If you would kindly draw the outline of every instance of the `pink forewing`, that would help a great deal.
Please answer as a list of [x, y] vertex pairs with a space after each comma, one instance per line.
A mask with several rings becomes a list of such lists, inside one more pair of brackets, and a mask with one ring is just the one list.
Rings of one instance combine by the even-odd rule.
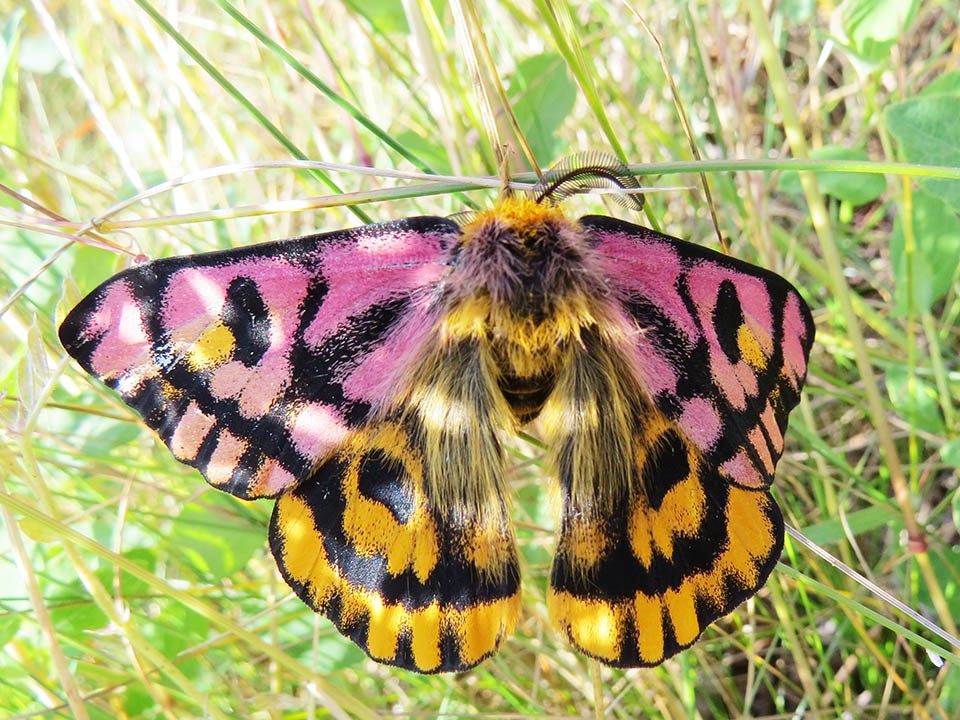
[[785, 366], [784, 373], [793, 387], [798, 390], [802, 381], [806, 374], [806, 353], [802, 342], [808, 341], [806, 327], [801, 311], [799, 297], [792, 295], [788, 298], [784, 313], [784, 331], [783, 354]]
[[311, 276], [310, 272], [282, 258], [267, 257], [242, 260], [218, 266], [185, 267], [171, 275], [163, 301], [161, 317], [165, 326], [188, 342], [195, 340], [197, 336], [221, 315], [226, 299], [227, 289], [233, 281], [239, 278], [249, 278], [256, 282], [258, 291], [270, 310], [274, 327], [272, 341], [290, 340], [297, 323], [297, 311], [304, 299]]
[[216, 419], [212, 416], [203, 412], [195, 402], [191, 401], [187, 408], [181, 416], [169, 442], [170, 449], [176, 458], [191, 460], [195, 458], [202, 443], [216, 424]]
[[107, 381], [153, 363], [149, 338], [146, 331], [142, 312], [128, 284], [121, 281], [113, 284], [107, 289], [96, 310], [88, 316], [84, 332], [90, 336], [103, 333], [102, 338], [91, 355], [91, 370]]
[[206, 467], [205, 476], [211, 484], [217, 486], [229, 483], [241, 457], [249, 448], [248, 441], [238, 438], [226, 429], [220, 429], [217, 439], [217, 443]]
[[678, 281], [684, 270], [677, 252], [666, 243], [648, 238], [620, 233], [603, 233], [596, 248], [600, 265], [604, 274], [611, 282], [616, 291], [626, 295], [644, 298], [656, 304], [690, 340], [696, 340], [699, 332], [677, 289]]
[[381, 404], [399, 389], [403, 378], [409, 374], [411, 363], [415, 361], [434, 329], [437, 321], [436, 313], [424, 303], [413, 308], [400, 327], [381, 345], [373, 349], [354, 366], [342, 381], [344, 392], [347, 397], [377, 405]]
[[361, 243], [338, 243], [324, 249], [320, 262], [328, 287], [322, 310], [305, 330], [304, 339], [309, 345], [317, 346], [326, 338], [342, 331], [349, 323], [349, 319], [376, 305], [394, 297], [407, 295], [413, 290], [433, 285], [441, 280], [447, 268], [437, 260], [442, 252], [440, 237], [433, 235], [411, 232], [367, 236]]
[[298, 451], [307, 458], [322, 458], [332, 449], [341, 444], [347, 437], [349, 430], [341, 415], [335, 407], [317, 402], [311, 402], [303, 405], [296, 410], [290, 423], [291, 438]]
[[722, 432], [722, 425], [716, 406], [709, 398], [699, 397], [694, 397], [684, 403], [682, 413], [677, 421], [693, 442], [702, 448], [709, 449], [713, 447]]

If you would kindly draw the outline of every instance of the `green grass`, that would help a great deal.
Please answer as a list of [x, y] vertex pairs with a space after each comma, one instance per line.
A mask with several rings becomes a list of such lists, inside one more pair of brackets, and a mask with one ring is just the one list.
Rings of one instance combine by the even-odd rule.
[[[803, 402], [794, 412], [775, 490], [789, 524], [950, 634], [959, 616], [960, 317], [960, 77], [954, 52], [957, 16], [945, 3], [843, 3], [782, 2], [767, 16], [758, 0], [721, 3], [632, 3], [662, 47], [663, 54], [628, 6], [600, 1], [446, 4], [382, 2], [163, 5], [96, 0], [84, 4], [0, 1], [0, 159], [0, 387], [0, 715], [20, 717], [560, 717], [673, 718], [774, 717], [951, 718], [960, 713], [960, 650], [884, 603], [863, 585], [791, 540], [764, 591], [707, 631], [693, 648], [653, 670], [618, 671], [600, 667], [575, 654], [549, 626], [544, 601], [556, 516], [541, 449], [517, 439], [509, 478], [524, 564], [524, 618], [496, 657], [464, 675], [424, 677], [377, 666], [289, 594], [264, 544], [271, 503], [245, 503], [207, 488], [196, 473], [180, 465], [116, 398], [65, 357], [54, 328], [79, 297], [139, 254], [157, 258], [420, 214], [442, 214], [488, 205], [497, 193], [319, 169], [240, 167], [245, 162], [299, 159], [466, 176], [497, 176], [500, 145], [508, 145], [516, 172], [583, 150], [613, 151], [644, 170], [647, 195], [647, 221], [677, 236], [717, 245], [706, 184], [730, 253], [789, 277], [813, 307], [819, 333]], [[151, 186], [224, 164], [226, 171], [143, 196]], [[577, 197], [570, 213], [624, 211]], [[689, 118], [695, 156], [677, 107]]]

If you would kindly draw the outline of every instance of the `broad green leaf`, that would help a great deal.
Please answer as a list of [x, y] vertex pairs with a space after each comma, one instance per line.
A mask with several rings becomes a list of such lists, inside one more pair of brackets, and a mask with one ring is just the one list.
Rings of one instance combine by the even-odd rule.
[[422, 133], [406, 130], [399, 133], [396, 137], [397, 142], [407, 149], [408, 151], [422, 160], [438, 174], [447, 174], [451, 172], [450, 160], [443, 146], [433, 137], [425, 137]]
[[15, 637], [23, 622], [24, 616], [19, 614], [11, 613], [10, 614], [0, 615], [0, 648], [4, 647], [7, 643]]
[[[253, 555], [264, 547], [266, 540], [266, 528], [256, 529], [231, 519], [231, 514], [236, 515], [235, 501], [228, 497], [211, 494], [204, 497], [204, 507], [194, 503], [186, 505], [174, 524], [170, 542], [172, 550], [189, 562], [192, 568], [203, 576], [212, 579], [226, 577], [245, 567]], [[213, 512], [222, 507], [224, 512]]]
[[545, 167], [553, 163], [562, 151], [562, 142], [554, 134], [570, 113], [576, 100], [577, 88], [567, 72], [566, 65], [558, 54], [547, 53], [527, 58], [521, 62], [509, 79], [509, 95], [520, 126], [540, 166]]
[[[181, 604], [169, 602], [164, 604], [163, 611], [157, 619], [156, 623], [149, 626], [145, 631], [155, 646], [163, 652], [166, 657], [172, 657], [191, 646], [207, 639], [209, 630], [209, 621], [201, 614]], [[182, 671], [187, 672], [186, 663], [196, 662], [197, 658], [192, 658], [179, 666]]]
[[883, 527], [902, 524], [902, 516], [891, 506], [878, 504], [846, 514], [843, 522], [838, 518], [832, 518], [804, 528], [802, 533], [818, 547], [845, 539], [847, 535], [845, 525], [849, 527], [851, 533], [855, 536]]
[[[50, 596], [49, 609], [52, 622], [58, 633], [71, 638], [81, 644], [85, 642], [87, 634], [102, 631], [109, 626], [109, 618], [92, 599], [81, 581], [77, 579], [63, 586]], [[80, 654], [79, 648], [68, 652]]]
[[886, 60], [892, 47], [904, 36], [912, 21], [917, 9], [917, 0], [849, 0], [840, 7], [841, 24], [847, 38], [849, 48], [861, 58], [869, 62], [878, 63]]
[[[881, 196], [886, 188], [886, 181], [883, 175], [841, 172], [822, 171], [815, 174], [822, 192], [854, 206], [860, 206], [872, 202]], [[833, 145], [828, 145], [811, 151], [809, 158], [823, 160], [869, 160], [868, 154], [862, 149]], [[779, 186], [782, 191], [797, 194], [803, 193], [798, 173], [786, 173], [781, 176]]]
[[905, 316], [911, 309], [915, 313], [927, 312], [941, 299], [954, 282], [960, 265], [960, 217], [942, 201], [922, 191], [917, 191], [913, 195], [911, 222], [916, 245], [908, 266], [902, 217], [898, 215], [890, 239], [891, 264], [894, 272], [894, 315]]
[[19, 119], [21, 115], [19, 104], [19, 48], [22, 29], [23, 8], [18, 8], [9, 15], [5, 24], [0, 32], [0, 142], [13, 146], [19, 146]]
[[[949, 466], [960, 469], [960, 438], [947, 442], [941, 449], [941, 458], [943, 462]], [[955, 502], [960, 502], [960, 492], [955, 495], [959, 499]]]
[[960, 94], [960, 71], [952, 71], [944, 74], [932, 80], [919, 94], [921, 96], [930, 96], [940, 94]]
[[903, 418], [918, 430], [936, 434], [942, 433], [945, 429], [938, 402], [936, 389], [924, 380], [911, 373], [904, 367], [898, 367], [888, 370], [886, 377], [888, 394], [895, 410]]
[[[131, 599], [151, 592], [150, 586], [143, 580], [128, 573], [121, 571], [120, 582], [123, 596]], [[124, 557], [150, 572], [156, 572], [156, 554], [153, 550], [146, 548], [133, 548], [122, 553]], [[111, 589], [114, 585], [115, 567], [102, 566], [95, 573], [103, 586]]]
[[73, 256], [73, 261], [70, 271], [70, 275], [82, 293], [86, 294], [91, 291], [121, 269], [120, 258], [118, 254], [93, 246], [82, 244], [77, 244]]
[[[938, 93], [890, 105], [885, 109], [885, 119], [890, 132], [899, 145], [901, 154], [906, 161], [914, 163], [960, 167], [960, 123], [956, 122], [960, 114], [960, 92], [952, 93]], [[919, 182], [925, 189], [949, 203], [955, 209], [960, 209], [960, 181], [948, 180], [920, 180]]]

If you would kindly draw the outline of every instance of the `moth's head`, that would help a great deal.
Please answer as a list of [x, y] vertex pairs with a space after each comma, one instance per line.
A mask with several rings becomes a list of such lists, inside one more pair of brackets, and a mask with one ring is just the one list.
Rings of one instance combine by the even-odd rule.
[[626, 166], [610, 156], [589, 153], [572, 156], [561, 161], [542, 175], [540, 181], [526, 193], [506, 191], [501, 199], [493, 208], [464, 216], [462, 227], [462, 248], [473, 248], [489, 259], [499, 246], [510, 252], [518, 253], [527, 260], [564, 254], [577, 245], [578, 225], [567, 219], [560, 207], [561, 202], [572, 195], [585, 193], [602, 188], [624, 191], [612, 194], [617, 202], [639, 212], [643, 207], [643, 196], [629, 192], [641, 186]]
[[463, 247], [469, 247], [478, 243], [485, 245], [504, 244], [526, 252], [533, 252], [538, 245], [562, 233], [573, 229], [573, 224], [567, 219], [559, 205], [551, 202], [541, 202], [526, 195], [504, 196], [493, 208], [475, 214], [461, 227]]

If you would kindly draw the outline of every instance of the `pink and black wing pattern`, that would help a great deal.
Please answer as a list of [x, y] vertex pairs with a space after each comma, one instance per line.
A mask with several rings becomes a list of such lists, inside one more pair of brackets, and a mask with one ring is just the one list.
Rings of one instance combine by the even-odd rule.
[[745, 488], [765, 488], [772, 484], [775, 466], [782, 452], [788, 414], [798, 403], [816, 330], [808, 307], [794, 287], [778, 274], [697, 245], [608, 217], [588, 216], [579, 221], [590, 235], [631, 325], [636, 328], [635, 351], [641, 383], [660, 410], [678, 425], [727, 480]]
[[198, 469], [211, 485], [242, 498], [273, 497], [294, 486], [369, 417], [371, 409], [387, 402], [405, 360], [416, 348], [412, 339], [424, 336], [434, 321], [433, 301], [446, 269], [445, 259], [459, 232], [456, 225], [440, 218], [413, 219], [197, 255], [162, 259], [125, 270], [101, 285], [68, 314], [59, 331], [62, 344], [83, 368], [119, 392], [125, 402], [138, 411], [179, 460]]

